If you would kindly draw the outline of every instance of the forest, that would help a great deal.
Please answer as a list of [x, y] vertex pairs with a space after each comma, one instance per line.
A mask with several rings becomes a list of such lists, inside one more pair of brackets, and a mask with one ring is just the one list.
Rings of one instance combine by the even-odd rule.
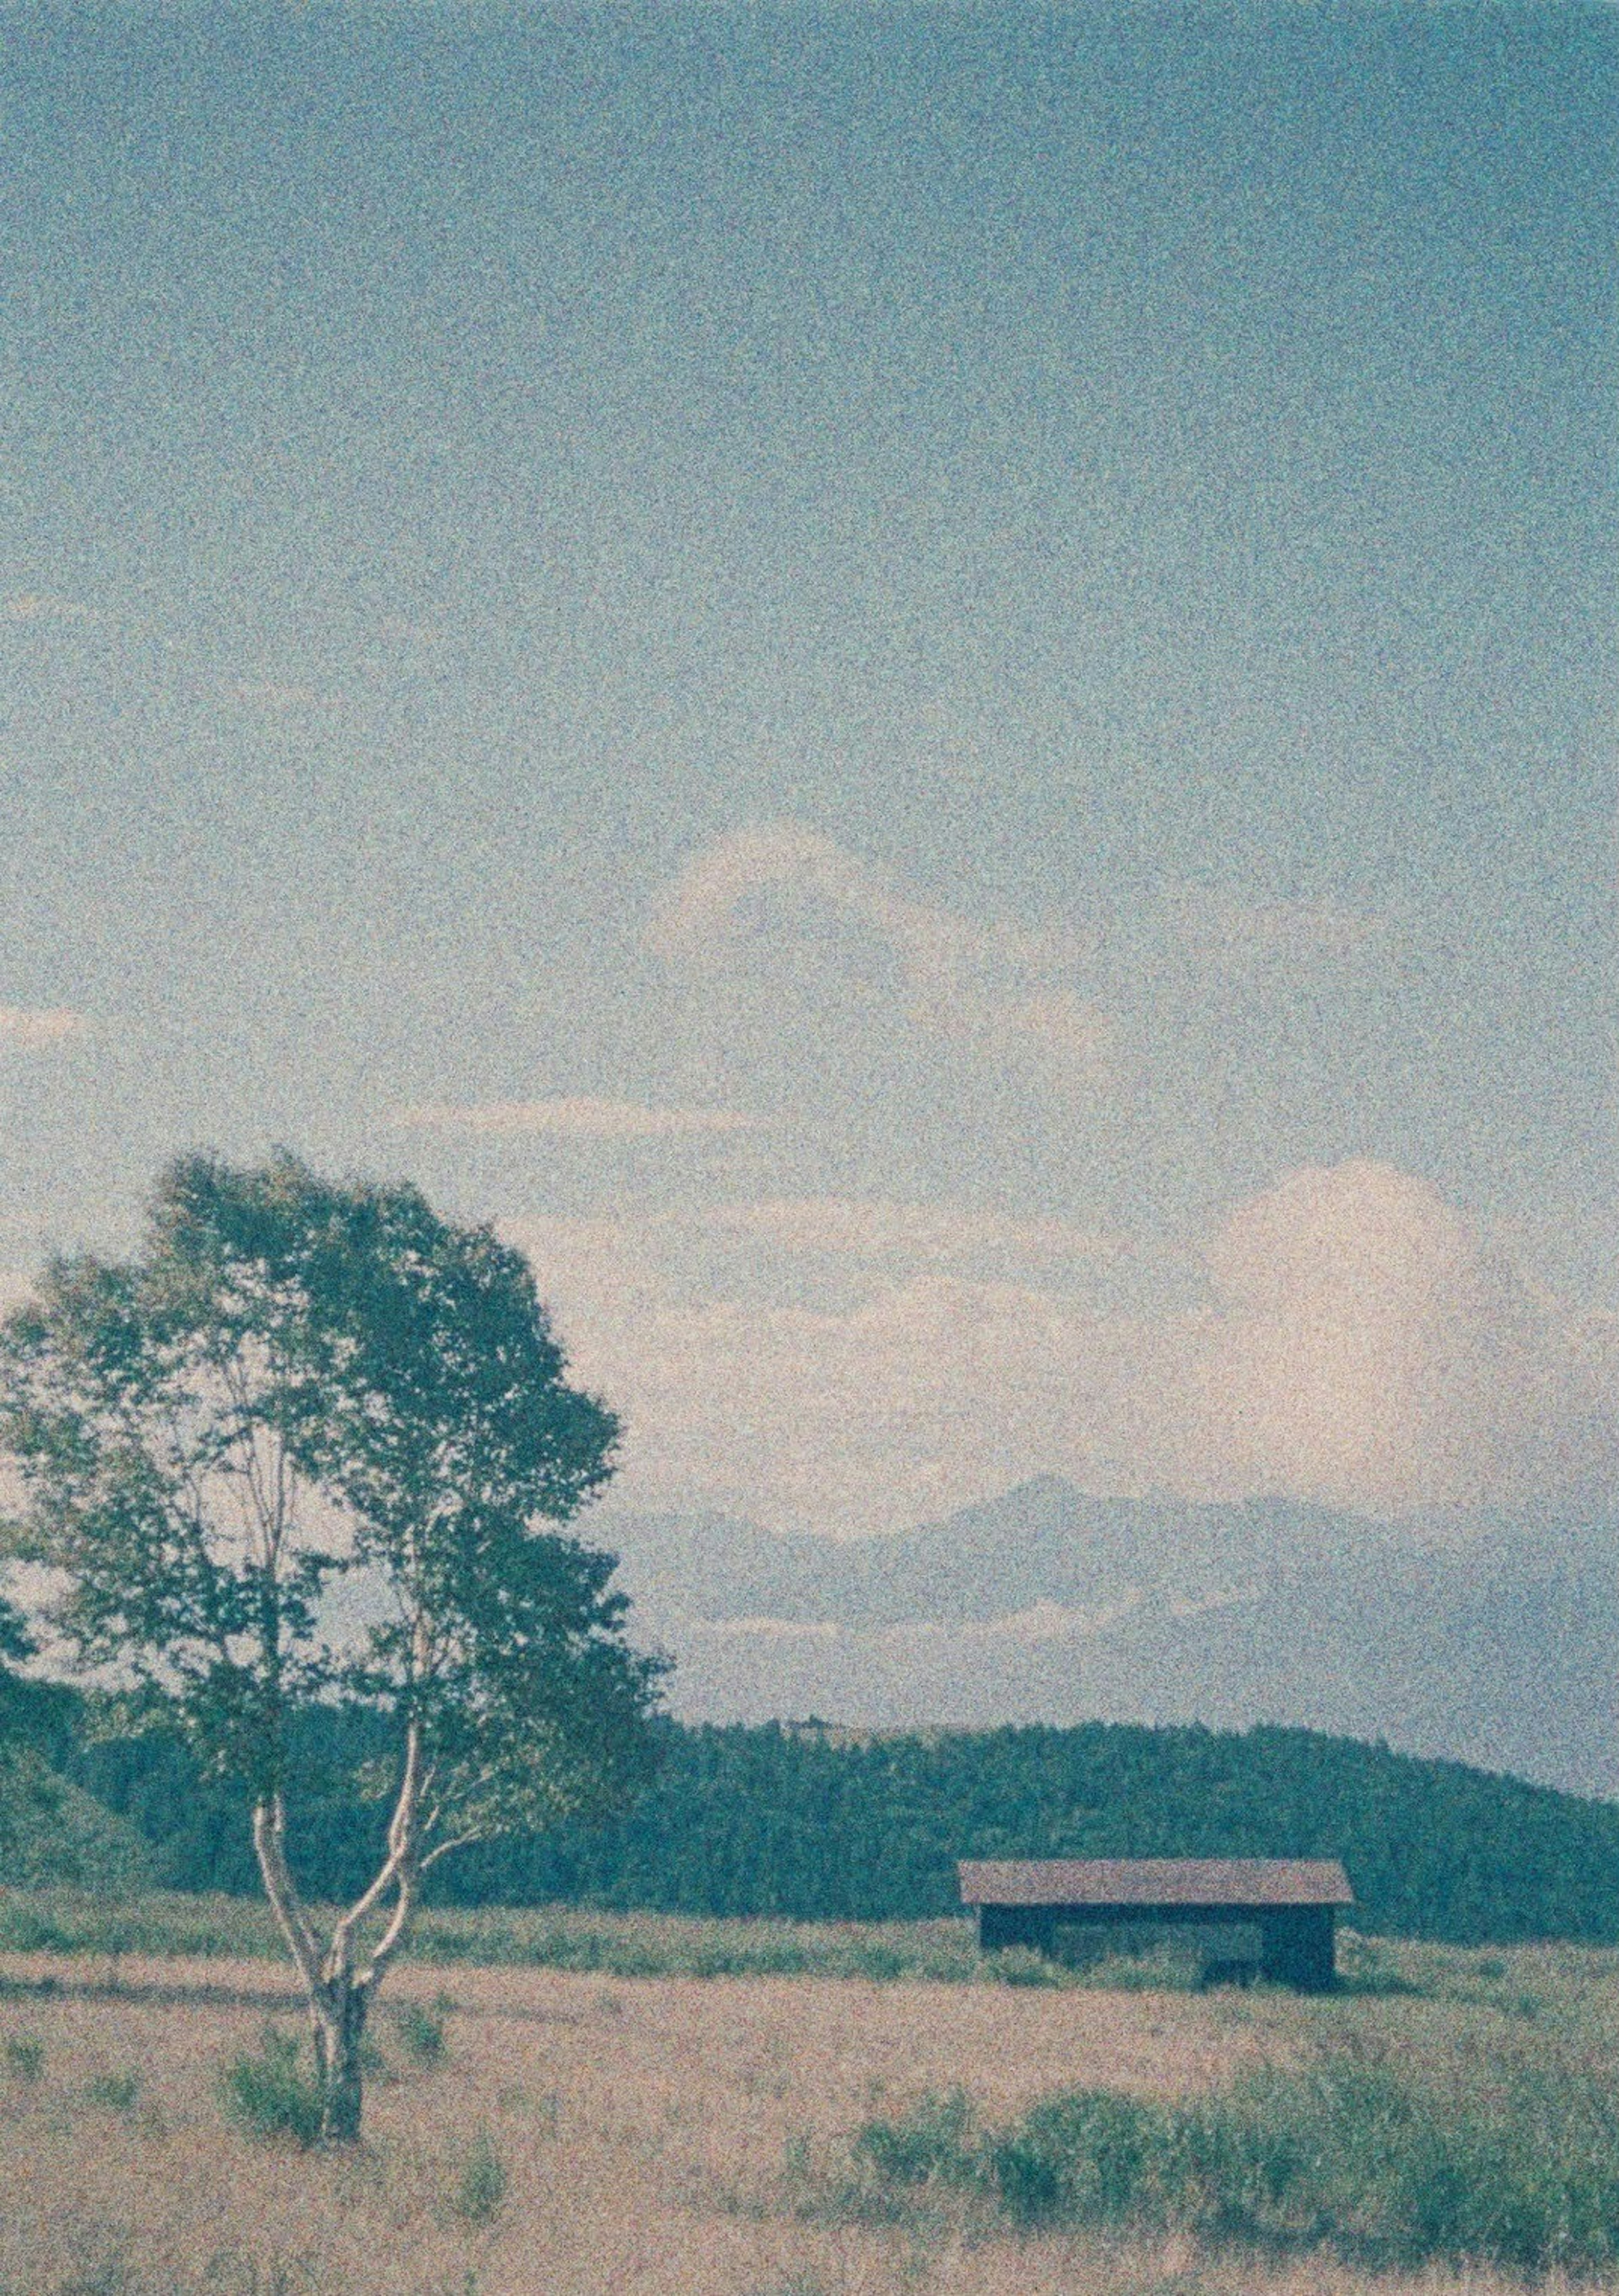
[[[1357, 1894], [1356, 1926], [1378, 1934], [1477, 1943], [1551, 1938], [1619, 1941], [1619, 1808], [1500, 1775], [1302, 1729], [1261, 1726], [1241, 1733], [1108, 1724], [866, 1735], [817, 1723], [688, 1726], [663, 1720], [653, 1784], [617, 1816], [467, 1848], [433, 1871], [430, 1899], [443, 1905], [571, 1903], [705, 1915], [867, 1920], [918, 1918], [953, 1910], [957, 1857], [994, 1856], [1341, 1856]], [[9, 1678], [10, 1728], [49, 1769], [119, 1816], [148, 1846], [152, 1878], [174, 1888], [258, 1893], [246, 1806], [239, 1787], [204, 1777], [180, 1742], [162, 1736], [122, 1736], [78, 1692]], [[318, 1709], [301, 1724], [290, 1792], [290, 1844], [303, 1888], [320, 1899], [355, 1893], [374, 1870], [387, 1803], [365, 1798], [366, 1763], [378, 1750], [365, 1717]]]

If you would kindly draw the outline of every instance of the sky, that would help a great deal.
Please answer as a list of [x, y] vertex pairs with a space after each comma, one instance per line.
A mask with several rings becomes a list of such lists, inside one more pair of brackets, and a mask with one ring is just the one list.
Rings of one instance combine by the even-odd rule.
[[156, 1172], [187, 1147], [416, 1180], [447, 1214], [492, 1222], [529, 1253], [575, 1367], [626, 1419], [619, 1501], [846, 1535], [918, 1522], [1046, 1472], [1094, 1491], [1293, 1495], [1403, 1520], [1455, 1508], [1590, 1505], [1614, 1474], [1619, 1306], [1614, 954], [1619, 14], [1594, 7], [876, 7], [0, 12], [0, 1294], [20, 1297], [49, 1249], [127, 1250]]

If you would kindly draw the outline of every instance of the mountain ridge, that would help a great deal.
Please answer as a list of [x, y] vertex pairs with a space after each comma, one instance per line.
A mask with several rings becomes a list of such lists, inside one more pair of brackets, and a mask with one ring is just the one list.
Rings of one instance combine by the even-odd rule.
[[988, 1727], [999, 1723], [1198, 1722], [1230, 1729], [1271, 1722], [1384, 1740], [1410, 1752], [1501, 1768], [1566, 1790], [1606, 1795], [1619, 1786], [1619, 1525], [1606, 1518], [1450, 1516], [1398, 1527], [1275, 1497], [1224, 1504], [1096, 1497], [1046, 1475], [912, 1531], [842, 1541], [781, 1536], [715, 1516], [600, 1516], [586, 1533], [616, 1548], [640, 1628], [675, 1655], [675, 1710], [691, 1719], [753, 1721], [815, 1714], [859, 1727]]

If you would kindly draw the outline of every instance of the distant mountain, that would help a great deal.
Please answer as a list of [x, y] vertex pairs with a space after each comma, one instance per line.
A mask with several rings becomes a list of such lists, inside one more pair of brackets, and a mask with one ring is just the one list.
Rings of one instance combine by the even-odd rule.
[[1480, 1519], [1394, 1529], [1275, 1499], [1227, 1505], [1092, 1498], [1049, 1476], [910, 1534], [844, 1541], [780, 1537], [720, 1518], [600, 1517], [589, 1533], [617, 1550], [642, 1633], [675, 1654], [675, 1710], [690, 1718], [753, 1720], [814, 1715], [862, 1726], [1195, 1720], [1228, 1729], [1266, 1721], [1345, 1733], [1595, 1794], [1619, 1789], [1619, 1525]]

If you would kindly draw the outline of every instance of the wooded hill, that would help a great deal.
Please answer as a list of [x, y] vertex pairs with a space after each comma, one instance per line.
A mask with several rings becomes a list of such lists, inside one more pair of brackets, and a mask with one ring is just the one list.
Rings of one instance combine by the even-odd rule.
[[[1261, 1726], [1244, 1733], [1104, 1724], [862, 1736], [813, 1724], [690, 1727], [666, 1723], [658, 1782], [634, 1810], [595, 1830], [580, 1825], [459, 1853], [432, 1875], [437, 1902], [467, 1905], [563, 1900], [707, 1915], [872, 1919], [923, 1917], [955, 1909], [954, 1861], [961, 1856], [1341, 1855], [1358, 1894], [1357, 1925], [1375, 1932], [1479, 1943], [1547, 1937], [1619, 1941], [1619, 1808], [1469, 1768], [1309, 1731]], [[93, 1737], [83, 1701], [54, 1687], [29, 1699], [29, 1738], [53, 1767], [124, 1818], [150, 1846], [158, 1874], [175, 1887], [257, 1891], [244, 1808], [235, 1790], [202, 1780], [172, 1742]], [[304, 1886], [322, 1898], [356, 1890], [373, 1870], [382, 1816], [355, 1784], [369, 1750], [364, 1730], [332, 1713], [304, 1730], [290, 1801]]]

